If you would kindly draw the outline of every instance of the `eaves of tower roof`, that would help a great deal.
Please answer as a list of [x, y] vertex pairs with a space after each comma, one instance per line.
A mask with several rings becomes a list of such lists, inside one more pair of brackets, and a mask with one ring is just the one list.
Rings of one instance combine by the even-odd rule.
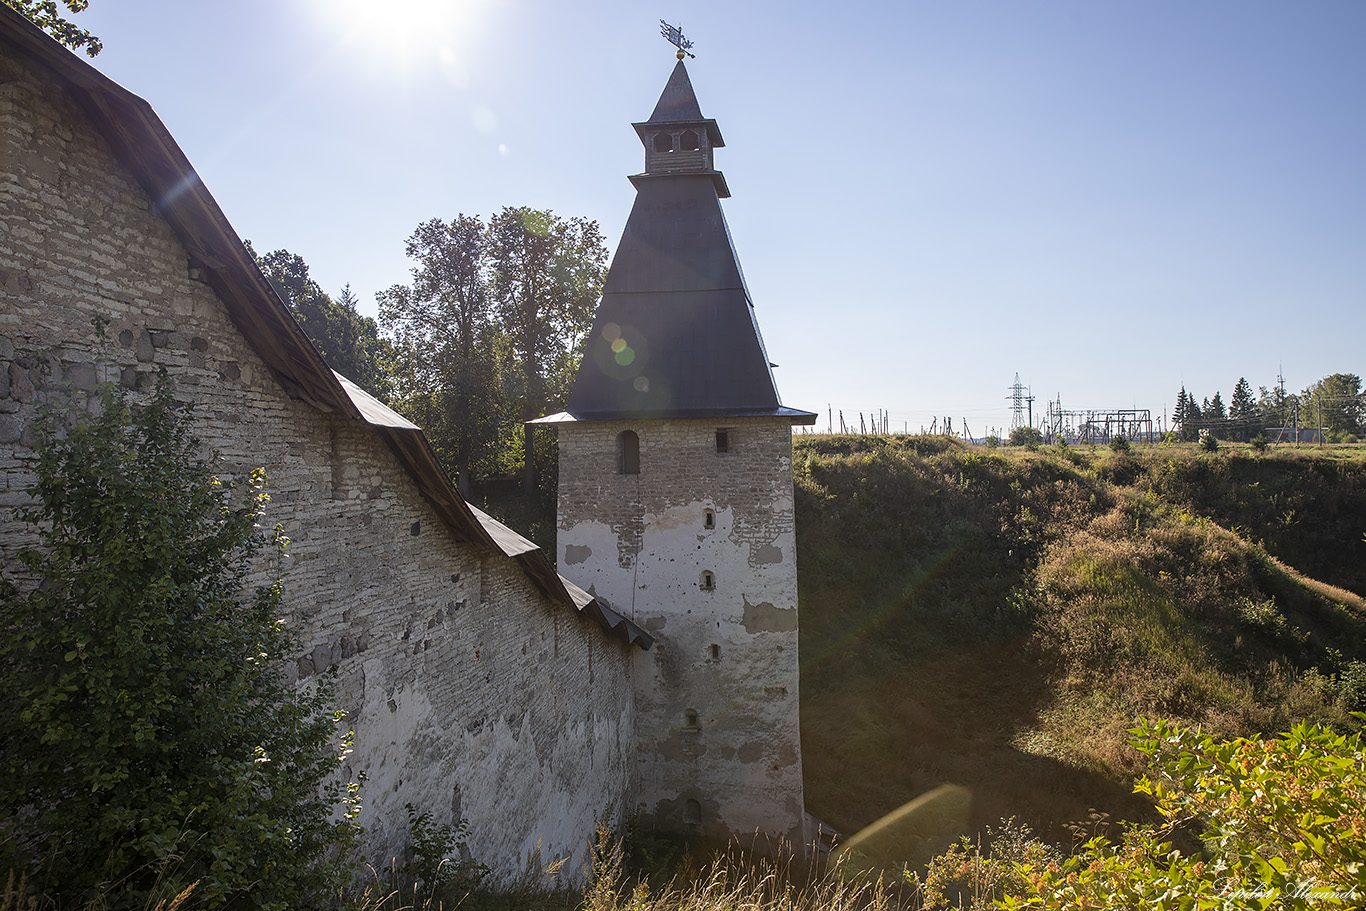
[[515, 558], [535, 584], [549, 598], [597, 620], [608, 633], [646, 649], [652, 640], [646, 633], [559, 578], [542, 550], [509, 553], [507, 536], [496, 535], [454, 489], [421, 430], [330, 369], [275, 292], [168, 130], [147, 102], [106, 77], [6, 5], [0, 3], [0, 53], [28, 59], [54, 75], [154, 203], [156, 213], [167, 222], [189, 254], [191, 267], [217, 293], [229, 316], [287, 394], [327, 414], [368, 423], [384, 439], [421, 492], [456, 537], [481, 549], [499, 551]]

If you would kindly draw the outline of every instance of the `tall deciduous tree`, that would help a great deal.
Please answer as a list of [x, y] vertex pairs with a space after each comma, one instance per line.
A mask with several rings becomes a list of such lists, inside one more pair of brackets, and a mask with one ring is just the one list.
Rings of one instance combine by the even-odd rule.
[[327, 689], [296, 690], [277, 669], [294, 645], [282, 624], [279, 583], [251, 590], [247, 576], [272, 545], [258, 527], [266, 499], [263, 476], [253, 475], [243, 500], [236, 500], [190, 432], [190, 417], [163, 376], [148, 402], [136, 409], [123, 389], [106, 384], [96, 415], [63, 415], [40, 426], [33, 505], [19, 509], [43, 543], [21, 554], [27, 584], [0, 583], [0, 826], [9, 860], [37, 872], [33, 880], [70, 907], [151, 908], [151, 890], [198, 880], [194, 905], [289, 909], [338, 884], [339, 868], [321, 861], [354, 838], [354, 813], [332, 814], [346, 799], [334, 776], [339, 768], [335, 718]]
[[[516, 365], [514, 390], [523, 422], [562, 406], [567, 397], [582, 340], [591, 325], [594, 305], [600, 296], [606, 275], [607, 250], [596, 222], [577, 217], [564, 220], [547, 210], [508, 206], [490, 220], [489, 226], [494, 274], [494, 293], [510, 356]], [[524, 488], [530, 494], [538, 488], [538, 458], [532, 426], [523, 424]]]
[[262, 271], [329, 366], [381, 400], [387, 402], [392, 392], [391, 363], [393, 354], [391, 344], [379, 335], [375, 320], [360, 314], [348, 284], [338, 301], [334, 301], [309, 275], [309, 268], [303, 258], [282, 248], [259, 256], [246, 242]]
[[[61, 43], [72, 50], [84, 49], [85, 53], [92, 58], [98, 55], [102, 49], [101, 40], [63, 17], [60, 13], [57, 0], [0, 0], [6, 5], [28, 18]], [[70, 13], [78, 13], [88, 8], [88, 0], [62, 0], [62, 4]]]
[[397, 374], [396, 407], [425, 429], [439, 456], [456, 477], [461, 493], [468, 496], [472, 470], [489, 467], [498, 438], [497, 369], [489, 283], [490, 269], [488, 232], [479, 217], [460, 215], [448, 223], [436, 218], [420, 225], [407, 241], [406, 252], [415, 262], [412, 285], [396, 285], [378, 295], [381, 322], [394, 339]]
[[1357, 434], [1362, 432], [1364, 405], [1361, 393], [1361, 378], [1353, 374], [1337, 373], [1322, 378], [1300, 394], [1302, 421], [1313, 422], [1330, 433], [1337, 434]]

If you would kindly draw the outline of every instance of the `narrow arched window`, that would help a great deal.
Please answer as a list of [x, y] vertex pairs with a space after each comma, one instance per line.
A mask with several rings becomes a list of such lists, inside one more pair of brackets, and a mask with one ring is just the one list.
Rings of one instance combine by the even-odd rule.
[[618, 437], [618, 453], [619, 471], [623, 474], [640, 474], [639, 439], [637, 434], [629, 429], [620, 433]]
[[714, 590], [715, 586], [715, 578], [713, 573], [709, 571], [703, 571], [700, 578], [700, 589], [707, 591]]
[[690, 798], [685, 801], [684, 818], [685, 823], [692, 825], [700, 825], [702, 818], [702, 812], [700, 802], [694, 798]]
[[654, 152], [673, 152], [673, 138], [671, 133], [667, 132], [661, 132], [654, 135], [652, 144]]
[[700, 150], [700, 144], [698, 134], [695, 130], [684, 130], [680, 135], [679, 149], [685, 151], [696, 151]]

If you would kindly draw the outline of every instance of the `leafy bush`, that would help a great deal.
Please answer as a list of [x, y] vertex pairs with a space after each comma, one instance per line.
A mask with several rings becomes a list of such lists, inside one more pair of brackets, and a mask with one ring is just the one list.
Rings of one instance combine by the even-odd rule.
[[[1359, 734], [1344, 737], [1317, 725], [1301, 724], [1279, 738], [1221, 740], [1159, 720], [1134, 729], [1134, 746], [1152, 760], [1152, 776], [1140, 778], [1135, 791], [1153, 796], [1166, 822], [1163, 827], [1131, 826], [1118, 845], [1100, 836], [1060, 865], [1031, 865], [1018, 869], [1024, 885], [1004, 898], [1002, 908], [1097, 908], [1212, 909], [1235, 907], [1290, 909], [1360, 907], [1366, 900], [1366, 754]], [[1186, 853], [1172, 845], [1175, 832], [1194, 829], [1202, 837], [1203, 853]]]
[[1031, 828], [1012, 819], [1002, 820], [1000, 827], [989, 826], [984, 839], [973, 840], [965, 836], [947, 850], [930, 861], [923, 879], [915, 872], [906, 872], [906, 878], [917, 887], [925, 910], [956, 909], [975, 911], [991, 908], [1008, 893], [1018, 892], [1027, 886], [1022, 870], [1046, 867], [1062, 863], [1063, 857], [1056, 848], [1036, 838]]
[[1205, 452], [1213, 453], [1218, 451], [1219, 447], [1219, 441], [1213, 433], [1207, 433], [1202, 436], [1200, 441], [1201, 447]]
[[1113, 437], [1109, 443], [1109, 447], [1113, 452], [1120, 453], [1128, 453], [1131, 449], [1131, 445], [1127, 438], [1120, 436]]
[[1263, 452], [1267, 449], [1268, 441], [1264, 434], [1259, 433], [1250, 440], [1250, 444], [1253, 449], [1258, 452]]
[[1014, 446], [1023, 446], [1032, 450], [1043, 443], [1043, 433], [1036, 428], [1023, 425], [1012, 430], [1007, 439], [1008, 444]]
[[323, 860], [348, 848], [355, 833], [355, 789], [337, 782], [336, 720], [326, 685], [302, 692], [283, 679], [276, 665], [294, 646], [280, 619], [281, 584], [247, 589], [248, 572], [286, 543], [277, 530], [272, 540], [257, 527], [267, 500], [264, 474], [252, 473], [240, 504], [191, 434], [189, 410], [176, 402], [164, 374], [143, 407], [135, 407], [124, 390], [105, 383], [96, 415], [49, 413], [39, 430], [33, 504], [18, 511], [41, 538], [42, 546], [21, 552], [20, 585], [0, 581], [0, 704], [0, 823], [12, 864], [29, 873], [29, 883], [60, 904], [142, 908], [152, 890], [169, 895], [196, 879], [195, 904], [287, 908], [335, 885], [345, 868]]
[[986, 437], [985, 444], [988, 449], [997, 449], [1001, 444], [1001, 439], [996, 434], [991, 434]]
[[404, 871], [410, 878], [421, 882], [430, 895], [440, 890], [453, 889], [466, 893], [477, 887], [489, 872], [488, 867], [471, 859], [466, 843], [467, 823], [462, 819], [453, 824], [434, 824], [428, 811], [418, 812], [411, 803], [405, 806], [409, 819], [411, 858]]

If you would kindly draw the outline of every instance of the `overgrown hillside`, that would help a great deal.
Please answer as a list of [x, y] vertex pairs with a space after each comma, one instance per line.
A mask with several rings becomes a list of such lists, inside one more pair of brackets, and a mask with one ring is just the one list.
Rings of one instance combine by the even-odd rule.
[[1351, 709], [1366, 709], [1366, 502], [1366, 454], [1350, 448], [1257, 454], [1246, 448], [1207, 453], [1180, 446], [1135, 447], [1132, 453], [1078, 447], [991, 451], [942, 437], [804, 437], [795, 441], [803, 678], [803, 739], [808, 808], [841, 831], [852, 832], [942, 782], [969, 787], [977, 825], [1013, 815], [1066, 845], [1069, 821], [1085, 819], [1092, 807], [1115, 818], [1136, 818], [1148, 811], [1130, 792], [1141, 758], [1126, 745], [1126, 731], [1140, 715], [1180, 718], [1221, 736], [1276, 731], [1303, 717], [1352, 728]]

